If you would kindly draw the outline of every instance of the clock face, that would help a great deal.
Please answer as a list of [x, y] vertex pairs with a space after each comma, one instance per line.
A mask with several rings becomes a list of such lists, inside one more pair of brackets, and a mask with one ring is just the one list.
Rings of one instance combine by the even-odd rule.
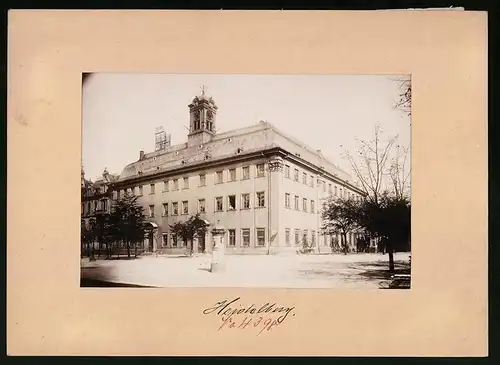
[[194, 119], [195, 121], [199, 121], [200, 119], [200, 111], [198, 110], [196, 111], [195, 111], [194, 115]]
[[207, 118], [209, 121], [213, 119], [213, 115], [212, 111], [208, 110], [207, 113]]

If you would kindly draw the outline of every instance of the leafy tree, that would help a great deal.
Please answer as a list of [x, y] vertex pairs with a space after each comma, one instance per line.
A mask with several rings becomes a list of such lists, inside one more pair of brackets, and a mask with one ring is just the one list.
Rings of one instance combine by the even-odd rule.
[[87, 249], [87, 253], [91, 260], [92, 260], [94, 255], [93, 248], [91, 248], [92, 243], [93, 245], [94, 239], [94, 232], [92, 228], [92, 223], [91, 219], [88, 223], [83, 219], [81, 219], [81, 234], [82, 252], [82, 254], [85, 249]]
[[394, 272], [394, 251], [409, 250], [409, 245], [411, 226], [411, 205], [409, 199], [399, 197], [386, 191], [380, 197], [378, 202], [367, 200], [362, 203], [357, 216], [358, 225], [362, 227], [373, 236], [381, 238], [385, 246], [386, 251], [389, 255], [389, 268], [390, 272]]
[[352, 232], [354, 232], [358, 229], [358, 225], [360, 210], [360, 203], [352, 198], [343, 198], [331, 196], [325, 200], [322, 216], [323, 223], [322, 228], [323, 232], [331, 234], [340, 234], [341, 238], [341, 247], [345, 255], [348, 251], [347, 235]]
[[127, 250], [127, 255], [130, 259], [130, 248], [132, 243], [137, 247], [137, 243], [143, 241], [147, 231], [146, 227], [147, 223], [143, 208], [137, 204], [137, 197], [127, 194], [121, 199], [116, 201], [113, 207], [112, 213], [110, 215], [110, 236], [116, 241], [125, 243]]
[[170, 229], [173, 234], [179, 237], [188, 244], [187, 250], [189, 255], [191, 256], [193, 251], [193, 242], [195, 237], [204, 236], [207, 230], [208, 224], [202, 219], [201, 219], [199, 213], [182, 222], [177, 222], [171, 225], [170, 224]]
[[106, 249], [106, 257], [109, 258], [111, 257], [111, 246], [113, 239], [113, 228], [111, 224], [111, 217], [109, 213], [101, 213], [96, 215], [93, 219], [93, 229], [95, 237], [99, 245], [98, 258], [103, 245]]

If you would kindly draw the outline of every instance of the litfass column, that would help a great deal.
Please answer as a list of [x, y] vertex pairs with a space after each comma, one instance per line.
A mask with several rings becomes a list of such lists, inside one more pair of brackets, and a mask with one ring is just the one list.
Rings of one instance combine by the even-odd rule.
[[213, 227], [212, 232], [213, 243], [212, 258], [210, 272], [214, 273], [216, 272], [220, 272], [224, 271], [225, 267], [225, 251], [224, 238], [225, 228], [218, 223]]

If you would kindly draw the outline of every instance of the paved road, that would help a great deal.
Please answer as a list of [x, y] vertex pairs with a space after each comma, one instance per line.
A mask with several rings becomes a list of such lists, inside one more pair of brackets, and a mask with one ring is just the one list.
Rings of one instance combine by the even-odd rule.
[[[213, 273], [209, 271], [211, 256], [188, 257], [155, 256], [144, 256], [130, 260], [101, 260], [90, 262], [86, 259], [82, 259], [81, 278], [104, 282], [125, 283], [131, 285], [161, 287], [257, 287], [302, 288], [378, 288], [378, 283], [389, 276], [387, 255], [375, 254], [337, 254], [333, 255], [303, 255], [281, 256], [251, 255], [226, 255], [226, 270], [222, 273]], [[408, 253], [397, 253], [395, 257], [397, 270], [408, 270]]]

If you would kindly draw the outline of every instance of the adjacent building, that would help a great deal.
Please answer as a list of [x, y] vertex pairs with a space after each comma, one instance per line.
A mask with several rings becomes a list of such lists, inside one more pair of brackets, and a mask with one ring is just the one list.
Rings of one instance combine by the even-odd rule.
[[[319, 252], [329, 252], [331, 241], [337, 238], [320, 234], [321, 220], [320, 211], [323, 198], [329, 195], [346, 196], [361, 199], [364, 194], [353, 182], [350, 176], [322, 156], [321, 151], [313, 149], [277, 129], [270, 123], [262, 121], [255, 125], [222, 133], [216, 133], [217, 115], [218, 108], [211, 97], [203, 92], [189, 103], [190, 127], [186, 142], [178, 145], [164, 147], [149, 153], [140, 151], [138, 160], [127, 165], [117, 179], [112, 179], [112, 198], [117, 199], [127, 192], [139, 197], [138, 202], [144, 207], [155, 233], [145, 240], [145, 246], [149, 251], [184, 252], [186, 244], [170, 233], [169, 225], [197, 213], [211, 224], [224, 226], [225, 230], [226, 253], [260, 253], [295, 252], [302, 247], [303, 236]], [[108, 210], [110, 194], [86, 199], [82, 208], [92, 210], [92, 203]], [[209, 231], [206, 236], [195, 241], [194, 248], [199, 251], [210, 251], [212, 246], [211, 235]], [[354, 237], [350, 237], [350, 242], [354, 245]]]
[[81, 213], [82, 223], [88, 224], [89, 220], [99, 214], [111, 212], [112, 200], [113, 183], [118, 180], [118, 175], [110, 174], [105, 167], [102, 178], [98, 178], [95, 182], [86, 179], [84, 170], [82, 165], [81, 174]]

